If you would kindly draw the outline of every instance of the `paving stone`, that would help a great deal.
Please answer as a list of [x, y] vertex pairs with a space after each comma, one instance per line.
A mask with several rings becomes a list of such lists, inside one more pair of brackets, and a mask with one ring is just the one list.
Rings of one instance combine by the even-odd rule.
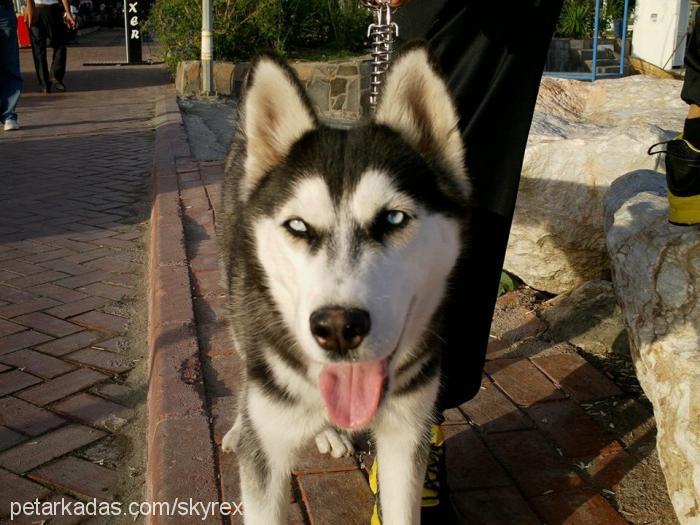
[[599, 495], [586, 490], [578, 490], [568, 492], [547, 494], [530, 500], [531, 504], [546, 523], [555, 523], [565, 525], [627, 525], [627, 521], [611, 507], [609, 503]]
[[117, 337], [103, 341], [98, 344], [92, 345], [92, 349], [93, 348], [100, 350], [107, 350], [112, 352], [121, 353], [126, 352], [129, 348], [129, 340], [124, 337]]
[[528, 430], [489, 434], [485, 436], [490, 449], [499, 460], [506, 470], [515, 480], [521, 491], [528, 497], [538, 496], [548, 491], [561, 491], [569, 488], [583, 486], [583, 481], [572, 469], [567, 461], [561, 456], [555, 450], [538, 431]]
[[2, 451], [12, 447], [17, 444], [25, 440], [27, 437], [4, 426], [0, 425], [0, 451]]
[[640, 461], [625, 450], [614, 450], [612, 451], [605, 451], [588, 463], [581, 463], [595, 485], [599, 487], [615, 491], [619, 483]]
[[[113, 434], [102, 439], [82, 450], [77, 454], [81, 457], [101, 466], [109, 468], [124, 468], [122, 461], [126, 455], [128, 446], [125, 439], [117, 434]], [[136, 466], [131, 468], [139, 469]]]
[[88, 461], [70, 456], [52, 464], [33, 471], [28, 477], [88, 499], [94, 498], [101, 501], [112, 501], [114, 493], [118, 480], [118, 476], [116, 472]]
[[46, 309], [60, 304], [60, 302], [49, 298], [39, 298], [0, 307], [0, 317], [10, 318], [29, 313]]
[[31, 436], [35, 436], [57, 427], [65, 423], [64, 419], [47, 410], [35, 406], [20, 399], [9, 397], [0, 398], [0, 423], [15, 430]]
[[50, 260], [69, 256], [75, 253], [67, 249], [56, 249], [52, 247], [46, 247], [50, 250], [35, 254], [22, 258], [22, 260], [32, 263], [39, 263]]
[[46, 270], [43, 267], [26, 262], [19, 259], [12, 260], [5, 260], [2, 265], [3, 269], [12, 272], [21, 276], [25, 276], [32, 275]]
[[51, 409], [57, 412], [85, 422], [93, 426], [99, 427], [114, 432], [123, 426], [133, 415], [133, 411], [120, 405], [96, 396], [85, 393], [80, 393], [67, 398], [51, 406]]
[[106, 280], [106, 282], [124, 287], [133, 288], [137, 286], [137, 285], [146, 286], [146, 284], [142, 276], [138, 275], [130, 274], [111, 274]]
[[39, 264], [42, 266], [53, 270], [62, 272], [66, 274], [75, 276], [87, 274], [92, 272], [94, 270], [64, 259], [54, 259], [56, 260], [47, 261]]
[[536, 357], [532, 359], [533, 363], [562, 388], [579, 401], [583, 402], [603, 399], [608, 397], [622, 395], [621, 390], [609, 379], [578, 354], [570, 353], [563, 353]]
[[72, 424], [35, 438], [0, 454], [0, 466], [16, 473], [23, 473], [33, 469], [51, 460], [61, 456], [96, 440], [105, 435], [103, 432], [82, 425]]
[[18, 502], [23, 503], [45, 498], [51, 492], [47, 488], [4, 470], [0, 469], [0, 494], [3, 494], [0, 498], [0, 517], [9, 516], [11, 511], [11, 502]]
[[459, 523], [471, 525], [542, 525], [541, 521], [530, 508], [516, 488], [509, 487], [493, 488], [451, 492], [450, 497], [459, 519]]
[[46, 313], [62, 319], [75, 316], [104, 306], [110, 302], [108, 299], [100, 297], [88, 297], [88, 298], [58, 306], [46, 310]]
[[470, 426], [466, 425], [444, 425], [443, 429], [445, 440], [445, 454], [448, 459], [447, 466], [447, 483], [451, 490], [462, 490], [503, 486], [507, 486], [513, 484], [508, 476]]
[[550, 381], [527, 359], [499, 359], [485, 363], [485, 371], [503, 391], [517, 404], [521, 406], [529, 406], [539, 402], [565, 398], [565, 394], [560, 390], [556, 389], [555, 385]]
[[6, 372], [0, 374], [0, 396], [4, 396], [23, 389], [35, 384], [41, 382], [41, 379], [19, 370], [14, 370]]
[[222, 499], [225, 501], [241, 501], [240, 484], [239, 471], [237, 459], [235, 453], [224, 453], [218, 446], [216, 450], [218, 460]]
[[4, 282], [4, 281], [16, 278], [21, 276], [21, 275], [10, 271], [4, 270], [0, 270], [0, 282]]
[[299, 457], [296, 464], [291, 471], [295, 474], [314, 473], [328, 471], [345, 471], [357, 469], [357, 464], [353, 456], [348, 457], [336, 458], [331, 457], [330, 454], [320, 454], [314, 442], [307, 445], [300, 453]]
[[40, 312], [36, 312], [13, 318], [13, 321], [34, 329], [40, 332], [48, 334], [57, 337], [63, 337], [82, 330], [82, 328], [73, 324], [51, 316]]
[[50, 379], [75, 369], [75, 366], [58, 359], [30, 349], [24, 349], [0, 356], [0, 362], [22, 369], [32, 374], [46, 379]]
[[37, 332], [33, 330], [28, 330], [0, 338], [0, 355], [37, 345], [53, 339], [51, 336]]
[[126, 404], [128, 405], [134, 394], [134, 391], [124, 385], [112, 382], [106, 382], [93, 388], [92, 391], [100, 396], [108, 398], [121, 404]]
[[306, 521], [304, 517], [303, 509], [299, 503], [293, 503], [289, 505], [288, 514], [288, 525], [306, 525]]
[[43, 284], [30, 288], [27, 290], [35, 294], [47, 297], [66, 303], [85, 299], [88, 295], [70, 289], [52, 284]]
[[121, 355], [106, 351], [90, 348], [86, 348], [65, 356], [66, 359], [117, 374], [122, 373], [129, 370], [135, 366], [134, 361]]
[[51, 271], [50, 270], [6, 281], [6, 284], [19, 288], [25, 288], [58, 280], [67, 276], [64, 272]]
[[6, 320], [0, 319], [0, 337], [9, 335], [26, 330], [26, 327]]
[[95, 283], [78, 289], [92, 296], [98, 296], [111, 299], [116, 301], [120, 300], [124, 297], [133, 293], [131, 290], [103, 283]]
[[69, 277], [56, 281], [54, 284], [68, 288], [74, 289], [83, 286], [97, 282], [103, 281], [110, 276], [109, 272], [99, 271], [91, 271], [93, 272], [85, 273], [80, 275]]
[[468, 418], [484, 432], [498, 432], [533, 428], [533, 422], [510, 401], [488, 378], [483, 378], [480, 390], [474, 398], [460, 406], [460, 410], [466, 414]]
[[[213, 451], [210, 445], [210, 432], [207, 415], [189, 415], [185, 418], [174, 418], [162, 421], [155, 425], [151, 424], [152, 433], [149, 437], [149, 468], [152, 469], [151, 480], [157, 480], [153, 486], [153, 498], [157, 501], [171, 500], [177, 497], [186, 499], [191, 497], [196, 501], [216, 501], [218, 497], [218, 482], [214, 477], [215, 469]], [[177, 483], [165, 482], [172, 479], [178, 479]], [[228, 501], [240, 501], [240, 498], [233, 498]]]
[[127, 273], [135, 271], [137, 267], [136, 263], [123, 258], [110, 256], [108, 257], [103, 257], [86, 263], [86, 266], [97, 269], [112, 272]]
[[456, 424], [458, 425], [467, 423], [467, 420], [462, 412], [457, 408], [449, 408], [451, 409], [444, 410], [442, 414], [444, 418], [443, 424], [446, 425]]
[[323, 525], [333, 523], [341, 523], [345, 525], [366, 525], [369, 521], [373, 505], [373, 498], [366, 480], [359, 470], [345, 472], [332, 472], [304, 475], [297, 477], [302, 499], [309, 515], [311, 525]]
[[90, 369], [79, 369], [23, 391], [16, 395], [35, 404], [42, 406], [89, 387], [107, 378], [105, 375]]
[[92, 311], [75, 317], [70, 318], [70, 321], [87, 327], [88, 328], [117, 334], [122, 333], [126, 330], [128, 324], [128, 320], [124, 318], [96, 311]]
[[34, 296], [31, 294], [21, 290], [11, 287], [4, 285], [0, 283], [0, 299], [7, 302], [14, 303], [25, 302], [31, 300]]
[[36, 349], [42, 352], [56, 356], [61, 356], [79, 349], [87, 347], [105, 337], [98, 333], [91, 331], [84, 331], [63, 338], [52, 340], [51, 342], [35, 346]]
[[566, 456], [573, 459], [592, 456], [622, 448], [613, 437], [588, 416], [582, 408], [570, 399], [548, 403], [539, 404], [526, 409], [539, 428], [549, 435]]

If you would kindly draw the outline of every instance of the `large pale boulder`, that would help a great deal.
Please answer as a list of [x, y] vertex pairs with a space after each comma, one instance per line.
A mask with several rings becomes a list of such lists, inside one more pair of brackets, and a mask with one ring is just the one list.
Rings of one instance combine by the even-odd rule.
[[554, 293], [566, 292], [589, 280], [606, 277], [608, 265], [603, 232], [603, 196], [612, 182], [621, 175], [636, 169], [657, 168], [658, 158], [647, 156], [647, 149], [652, 144], [672, 137], [681, 128], [687, 108], [680, 98], [681, 81], [635, 76], [621, 79], [599, 81], [592, 83], [563, 79], [545, 78], [542, 83], [525, 156], [519, 195], [505, 263], [505, 267], [534, 288]]
[[700, 227], [681, 227], [668, 224], [664, 175], [646, 170], [628, 174], [614, 182], [605, 199], [605, 226], [615, 288], [630, 338], [631, 352], [639, 381], [653, 405], [658, 430], [657, 447], [669, 494], [680, 523], [684, 525], [700, 525], [700, 231]]

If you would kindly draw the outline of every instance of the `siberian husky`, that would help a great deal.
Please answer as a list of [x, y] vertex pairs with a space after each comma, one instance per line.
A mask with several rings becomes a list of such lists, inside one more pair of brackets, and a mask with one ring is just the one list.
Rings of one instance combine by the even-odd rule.
[[397, 55], [384, 81], [383, 97], [370, 121], [346, 131], [322, 125], [295, 73], [279, 58], [263, 54], [252, 64], [242, 108], [240, 137], [234, 142], [227, 162], [224, 195], [222, 245], [229, 295], [233, 340], [245, 363], [235, 423], [223, 440], [222, 449], [237, 452], [246, 525], [286, 524], [290, 469], [300, 448], [314, 438], [320, 451], [337, 456], [352, 453], [351, 436], [358, 431], [370, 431], [376, 443], [383, 522], [389, 525], [415, 524], [420, 520], [420, 495], [440, 379], [442, 317], [451, 275], [465, 247], [470, 191], [455, 106], [442, 79], [423, 44], [413, 44]]

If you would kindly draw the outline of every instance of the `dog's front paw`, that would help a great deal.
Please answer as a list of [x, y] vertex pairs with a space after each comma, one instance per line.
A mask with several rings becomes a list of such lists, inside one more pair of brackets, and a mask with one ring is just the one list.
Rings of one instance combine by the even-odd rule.
[[326, 428], [315, 437], [315, 441], [319, 452], [323, 454], [330, 453], [331, 457], [338, 458], [348, 456], [354, 453], [354, 448], [348, 436], [332, 428]]
[[235, 451], [238, 442], [240, 431], [239, 418], [237, 418], [230, 430], [225, 434], [222, 440], [221, 447], [224, 452], [229, 453]]

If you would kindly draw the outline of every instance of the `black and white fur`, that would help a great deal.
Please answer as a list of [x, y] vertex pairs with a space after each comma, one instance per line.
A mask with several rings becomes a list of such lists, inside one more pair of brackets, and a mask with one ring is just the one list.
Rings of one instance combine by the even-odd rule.
[[[464, 165], [464, 152], [455, 105], [423, 45], [416, 44], [398, 54], [385, 80], [383, 98], [372, 121], [346, 131], [321, 125], [306, 94], [291, 69], [275, 56], [262, 55], [252, 66], [242, 110], [240, 137], [234, 142], [228, 162], [224, 189], [223, 250], [228, 283], [233, 337], [244, 363], [237, 418], [222, 444], [224, 451], [235, 450], [238, 455], [245, 521], [249, 525], [272, 525], [286, 523], [290, 469], [300, 448], [314, 438], [320, 450], [337, 456], [353, 452], [348, 430], [334, 428], [327, 415], [319, 388], [319, 375], [324, 363], [345, 359], [355, 361], [384, 359], [388, 370], [378, 411], [366, 428], [376, 441], [384, 523], [395, 525], [418, 523], [429, 430], [439, 386], [441, 351], [441, 319], [451, 274], [465, 247], [470, 188]], [[321, 348], [309, 330], [309, 315], [328, 304], [364, 309], [371, 316], [371, 329], [358, 347], [341, 356]], [[307, 228], [301, 237], [294, 228]]]

